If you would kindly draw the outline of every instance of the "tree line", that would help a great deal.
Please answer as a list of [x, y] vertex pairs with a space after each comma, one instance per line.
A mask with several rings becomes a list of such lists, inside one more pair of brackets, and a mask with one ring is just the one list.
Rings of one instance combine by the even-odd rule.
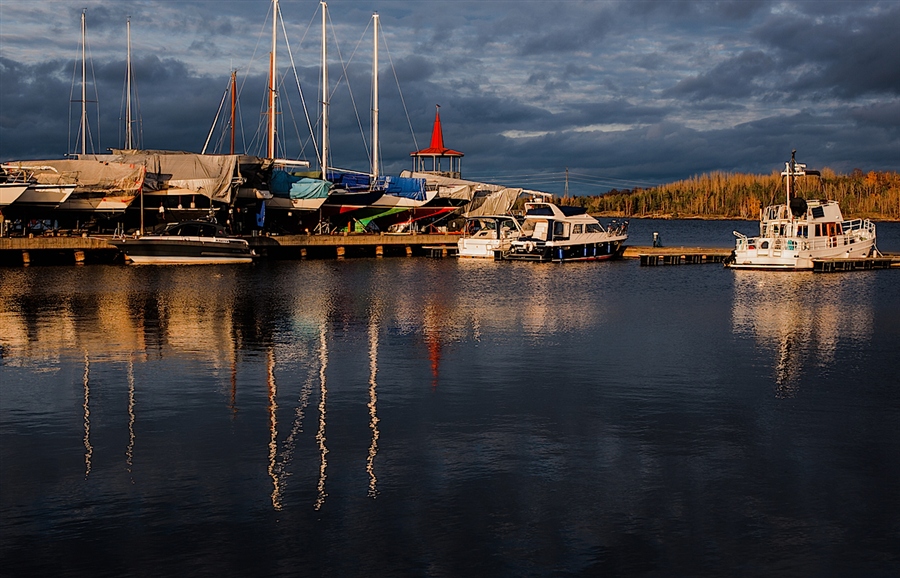
[[[779, 172], [763, 175], [714, 172], [651, 188], [638, 188], [630, 190], [613, 190], [598, 196], [577, 196], [562, 198], [561, 204], [585, 207], [593, 215], [622, 217], [758, 219], [761, 207], [785, 202], [783, 178]], [[822, 170], [820, 177], [808, 176], [797, 178], [793, 195], [809, 199], [829, 199], [839, 201], [844, 218], [869, 218], [875, 220], [900, 220], [900, 173], [887, 171], [864, 172], [858, 169], [849, 174], [840, 175], [827, 168]]]

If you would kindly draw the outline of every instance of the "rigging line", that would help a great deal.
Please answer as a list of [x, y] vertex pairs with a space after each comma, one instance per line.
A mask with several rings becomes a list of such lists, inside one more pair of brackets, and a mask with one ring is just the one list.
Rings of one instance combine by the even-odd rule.
[[230, 91], [230, 86], [231, 82], [229, 77], [229, 82], [224, 93], [221, 101], [215, 116], [214, 120], [209, 132], [205, 143], [202, 149], [201, 154], [206, 154], [207, 148], [212, 137], [214, 131], [217, 125], [218, 125], [219, 117], [224, 106], [225, 101]]
[[332, 26], [332, 36], [338, 55], [342, 70], [342, 75], [335, 84], [333, 91], [329, 95], [329, 101], [330, 103], [343, 79], [346, 79], [346, 83], [352, 106], [363, 140], [366, 151], [367, 157], [372, 158], [365, 141], [365, 137], [352, 89], [350, 85], [349, 78], [347, 71], [337, 38], [334, 32], [334, 25], [330, 18], [330, 14], [328, 14], [329, 20]]
[[[354, 109], [360, 134], [363, 142], [370, 168], [372, 165], [372, 153], [369, 149], [369, 144], [365, 135], [365, 130], [362, 125], [358, 112], [354, 101]], [[348, 91], [350, 86], [349, 75], [346, 71], [349, 66], [352, 62], [368, 31], [369, 27], [368, 22], [366, 27], [360, 36], [360, 38], [357, 44], [344, 67], [344, 74], [347, 79]], [[370, 111], [370, 127], [371, 125], [371, 109]], [[353, 100], [352, 91], [351, 92], [351, 100]]]
[[[291, 49], [283, 17], [281, 19], [282, 30], [287, 47], [288, 55], [291, 63], [291, 67], [303, 108], [305, 118], [307, 122], [307, 127], [310, 133], [313, 134], [312, 122], [311, 121], [305, 99], [303, 94], [300, 80], [296, 70], [293, 52]], [[299, 142], [302, 142], [296, 123], [292, 113], [292, 119]], [[316, 156], [319, 157], [318, 147], [316, 147]], [[291, 107], [289, 99], [282, 99], [288, 101], [288, 106]], [[307, 33], [309, 28], [308, 26]], [[280, 14], [280, 6], [279, 11]]]
[[[413, 140], [415, 150], [420, 150], [412, 125], [409, 113], [402, 92], [395, 68], [393, 62], [389, 47], [388, 46], [386, 37], [382, 34], [385, 49], [387, 53], [389, 62], [393, 73], [403, 107]], [[383, 33], [383, 26], [382, 31]]]

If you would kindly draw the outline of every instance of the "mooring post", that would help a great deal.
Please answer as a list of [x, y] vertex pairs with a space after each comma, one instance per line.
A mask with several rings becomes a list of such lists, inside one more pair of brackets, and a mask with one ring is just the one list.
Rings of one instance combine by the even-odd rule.
[[75, 263], [78, 265], [83, 265], [85, 262], [85, 252], [81, 250], [76, 250], [74, 251], [74, 255]]
[[410, 246], [406, 246], [406, 256], [408, 257], [412, 257], [413, 253], [412, 247]]
[[28, 251], [22, 251], [22, 257], [23, 265], [26, 266], [30, 265], [31, 259], [30, 260], [30, 255]]
[[375, 248], [375, 254], [376, 258], [383, 258], [384, 254], [384, 250], [382, 245], [377, 245]]
[[345, 247], [343, 246], [339, 246], [336, 248], [337, 258], [339, 260], [343, 260], [345, 256]]

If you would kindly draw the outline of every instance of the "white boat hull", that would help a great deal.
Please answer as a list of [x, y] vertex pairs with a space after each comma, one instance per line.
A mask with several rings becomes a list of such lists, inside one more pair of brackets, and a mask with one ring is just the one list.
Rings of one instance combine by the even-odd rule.
[[26, 184], [14, 184], [4, 183], [0, 185], [0, 207], [7, 206], [17, 201], [29, 186]]
[[56, 185], [34, 184], [29, 186], [19, 198], [15, 202], [15, 206], [28, 206], [53, 208], [57, 207], [68, 199], [76, 187], [76, 185]]

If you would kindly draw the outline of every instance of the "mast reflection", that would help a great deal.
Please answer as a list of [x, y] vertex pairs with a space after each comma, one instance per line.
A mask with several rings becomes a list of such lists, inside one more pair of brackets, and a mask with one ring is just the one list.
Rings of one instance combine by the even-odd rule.
[[374, 310], [370, 316], [369, 332], [369, 359], [370, 363], [369, 394], [369, 400], [367, 406], [369, 410], [370, 420], [369, 426], [372, 431], [372, 437], [366, 463], [366, 470], [369, 476], [368, 497], [374, 498], [378, 495], [377, 486], [377, 481], [374, 469], [374, 460], [377, 454], [379, 433], [376, 403], [377, 403], [377, 370], [379, 316]]
[[328, 450], [325, 443], [326, 405], [327, 388], [326, 381], [326, 371], [328, 363], [328, 356], [326, 327], [323, 322], [320, 332], [320, 348], [319, 352], [320, 366], [320, 389], [319, 412], [319, 426], [316, 437], [320, 453], [320, 461], [319, 478], [317, 486], [318, 494], [314, 506], [315, 510], [319, 510], [324, 503], [327, 495], [325, 491], [326, 472], [327, 462], [326, 457]]
[[84, 395], [83, 408], [84, 412], [83, 417], [84, 425], [85, 467], [85, 479], [89, 476], [91, 469], [91, 462], [93, 449], [90, 440], [90, 414], [89, 403], [90, 389], [89, 384], [90, 364], [87, 351], [85, 351], [84, 356], [83, 391]]
[[[129, 474], [132, 474], [133, 460], [133, 452], [135, 440], [134, 426], [135, 422], [135, 394], [134, 363], [134, 355], [129, 355], [127, 370], [128, 392], [128, 406], [127, 410], [129, 419], [128, 423], [129, 441], [126, 450], [126, 468]], [[134, 483], [133, 477], [130, 482]]]
[[276, 462], [277, 452], [277, 390], [274, 371], [275, 365], [274, 349], [270, 347], [267, 352], [267, 371], [268, 415], [270, 435], [267, 471], [272, 480], [273, 486], [271, 497], [272, 505], [275, 510], [281, 510], [281, 476]]

